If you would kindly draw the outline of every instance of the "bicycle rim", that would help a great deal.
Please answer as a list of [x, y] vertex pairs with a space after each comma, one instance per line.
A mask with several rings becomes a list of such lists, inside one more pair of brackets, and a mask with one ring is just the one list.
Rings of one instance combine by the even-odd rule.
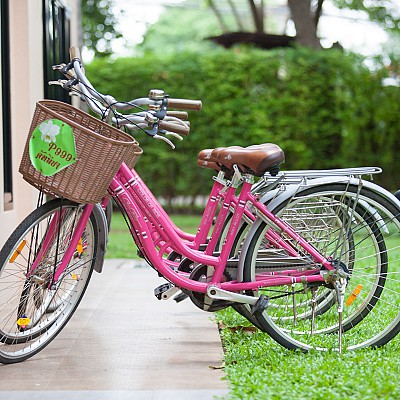
[[[385, 344], [397, 334], [400, 328], [399, 298], [400, 286], [399, 280], [400, 266], [400, 224], [397, 207], [373, 192], [338, 184], [304, 190], [277, 208], [276, 213], [329, 259], [334, 260], [348, 273], [348, 281], [344, 300], [343, 321], [343, 347], [351, 350], [370, 346], [375, 347]], [[267, 333], [285, 347], [290, 348], [328, 350], [338, 350], [338, 311], [336, 291], [330, 287], [299, 284], [282, 287], [264, 288], [259, 292], [270, 298], [267, 310], [257, 317], [259, 323]], [[264, 236], [267, 225], [261, 224], [251, 244], [245, 267], [245, 279], [250, 280], [272, 272], [258, 261], [268, 252]], [[302, 269], [321, 268], [305, 262]], [[281, 232], [282, 237], [300, 250], [300, 248]]]
[[[0, 253], [0, 333], [0, 362], [9, 363], [22, 361], [34, 355], [52, 341], [65, 325], [75, 310], [83, 295], [90, 279], [96, 254], [97, 238], [94, 219], [90, 218], [75, 252], [67, 267], [57, 282], [51, 285], [55, 268], [61, 260], [67, 248], [73, 231], [82, 212], [82, 206], [68, 201], [55, 200], [42, 206], [25, 219], [11, 236]], [[27, 278], [26, 275], [40, 250], [52, 221], [58, 215], [62, 218], [47, 250], [42, 256], [35, 273]]]

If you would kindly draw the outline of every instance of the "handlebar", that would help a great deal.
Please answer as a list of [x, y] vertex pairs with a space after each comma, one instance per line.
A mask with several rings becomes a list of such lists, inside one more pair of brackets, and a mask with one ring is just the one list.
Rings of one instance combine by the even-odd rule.
[[167, 111], [167, 116], [175, 117], [180, 119], [181, 120], [187, 120], [188, 118], [188, 113], [184, 111]]
[[[174, 148], [173, 144], [166, 137], [160, 135], [171, 135], [181, 140], [180, 135], [187, 136], [190, 130], [190, 124], [187, 120], [189, 114], [185, 111], [169, 110], [169, 108], [193, 111], [200, 111], [202, 107], [202, 103], [198, 100], [178, 99], [171, 98], [165, 94], [163, 90], [151, 90], [148, 97], [139, 98], [126, 102], [119, 101], [109, 95], [104, 95], [97, 91], [85, 75], [81, 60], [80, 51], [78, 47], [71, 47], [69, 51], [70, 57], [70, 63], [52, 67], [58, 69], [69, 81], [61, 80], [54, 82], [49, 82], [49, 84], [59, 84], [65, 89], [79, 94], [81, 100], [86, 101], [91, 110], [97, 114], [108, 123], [116, 124], [118, 127], [125, 126], [131, 130], [140, 129], [152, 137], [166, 141]], [[118, 110], [136, 109], [140, 111], [130, 114], [121, 114]]]
[[202, 102], [198, 100], [194, 100], [178, 99], [167, 98], [167, 103], [169, 107], [182, 109], [183, 110], [187, 110], [200, 111], [202, 107]]
[[70, 59], [72, 61], [76, 59], [79, 60], [81, 59], [80, 52], [79, 48], [75, 46], [73, 46], [69, 48]]
[[184, 136], [188, 136], [190, 132], [189, 126], [185, 124], [179, 125], [171, 122], [167, 122], [162, 120], [160, 121], [159, 122], [159, 127], [168, 131], [174, 132]]

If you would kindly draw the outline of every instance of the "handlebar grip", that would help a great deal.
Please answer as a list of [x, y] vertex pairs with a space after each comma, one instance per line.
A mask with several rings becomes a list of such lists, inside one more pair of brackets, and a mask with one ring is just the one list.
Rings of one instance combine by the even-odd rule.
[[79, 48], [75, 46], [71, 46], [69, 50], [70, 58], [71, 61], [75, 59], [81, 59], [80, 52]]
[[187, 120], [188, 118], [188, 113], [184, 111], [167, 111], [167, 114], [165, 115], [181, 119], [182, 120]]
[[202, 107], [202, 103], [200, 100], [196, 100], [180, 99], [167, 98], [167, 103], [168, 107], [177, 108], [181, 109], [186, 110], [200, 111]]
[[162, 129], [180, 134], [180, 135], [185, 136], [189, 135], [190, 130], [189, 127], [182, 125], [170, 122], [162, 121], [163, 120], [159, 121], [159, 128]]

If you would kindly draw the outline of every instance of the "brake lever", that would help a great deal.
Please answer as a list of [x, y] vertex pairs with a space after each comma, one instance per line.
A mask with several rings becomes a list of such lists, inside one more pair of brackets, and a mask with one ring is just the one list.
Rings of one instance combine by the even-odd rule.
[[62, 79], [60, 79], [56, 81], [49, 81], [48, 84], [51, 85], [59, 85], [63, 87], [63, 88], [67, 90], [71, 90], [71, 88], [79, 83], [78, 79], [74, 77], [73, 77], [68, 80]]
[[70, 63], [67, 64], [63, 63], [62, 64], [54, 65], [53, 64], [52, 68], [55, 72], [56, 70], [68, 78], [76, 78], [76, 75], [74, 70], [73, 69], [73, 65]]
[[154, 123], [152, 127], [152, 129], [148, 129], [144, 130], [146, 134], [154, 138], [155, 139], [162, 140], [164, 141], [171, 146], [172, 149], [175, 149], [175, 145], [168, 139], [162, 136], [158, 135], [158, 123]]
[[172, 149], [175, 149], [175, 145], [167, 138], [163, 137], [165, 136], [161, 136], [157, 134], [152, 137], [155, 139], [157, 139], [165, 141], [168, 145], [169, 144]]
[[160, 108], [160, 109], [155, 112], [154, 111], [154, 115], [158, 118], [162, 120], [164, 119], [167, 113], [167, 98], [164, 97], [161, 103]]
[[58, 85], [64, 87], [64, 86], [68, 81], [66, 80], [60, 79], [56, 81], [48, 81], [48, 85], [52, 86], [53, 85]]
[[158, 125], [156, 122], [154, 125], [153, 123], [152, 129], [145, 129], [144, 132], [148, 135], [152, 137], [155, 137], [153, 136], [157, 135], [158, 129]]
[[173, 136], [174, 137], [181, 141], [183, 140], [183, 137], [180, 135], [174, 132], [170, 132], [165, 130], [159, 130], [159, 132], [165, 135]]
[[54, 65], [52, 67], [53, 70], [61, 70], [67, 65], [64, 63], [60, 64]]

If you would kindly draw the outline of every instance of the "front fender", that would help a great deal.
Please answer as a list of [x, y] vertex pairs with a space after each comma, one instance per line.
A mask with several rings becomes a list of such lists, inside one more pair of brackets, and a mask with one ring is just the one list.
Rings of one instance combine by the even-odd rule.
[[95, 256], [94, 265], [93, 267], [96, 272], [101, 273], [103, 268], [104, 261], [105, 255], [108, 239], [108, 228], [106, 216], [104, 211], [100, 204], [96, 204], [93, 209], [91, 217], [95, 219], [96, 223], [95, 225], [97, 230], [98, 245], [96, 250], [97, 252]]

